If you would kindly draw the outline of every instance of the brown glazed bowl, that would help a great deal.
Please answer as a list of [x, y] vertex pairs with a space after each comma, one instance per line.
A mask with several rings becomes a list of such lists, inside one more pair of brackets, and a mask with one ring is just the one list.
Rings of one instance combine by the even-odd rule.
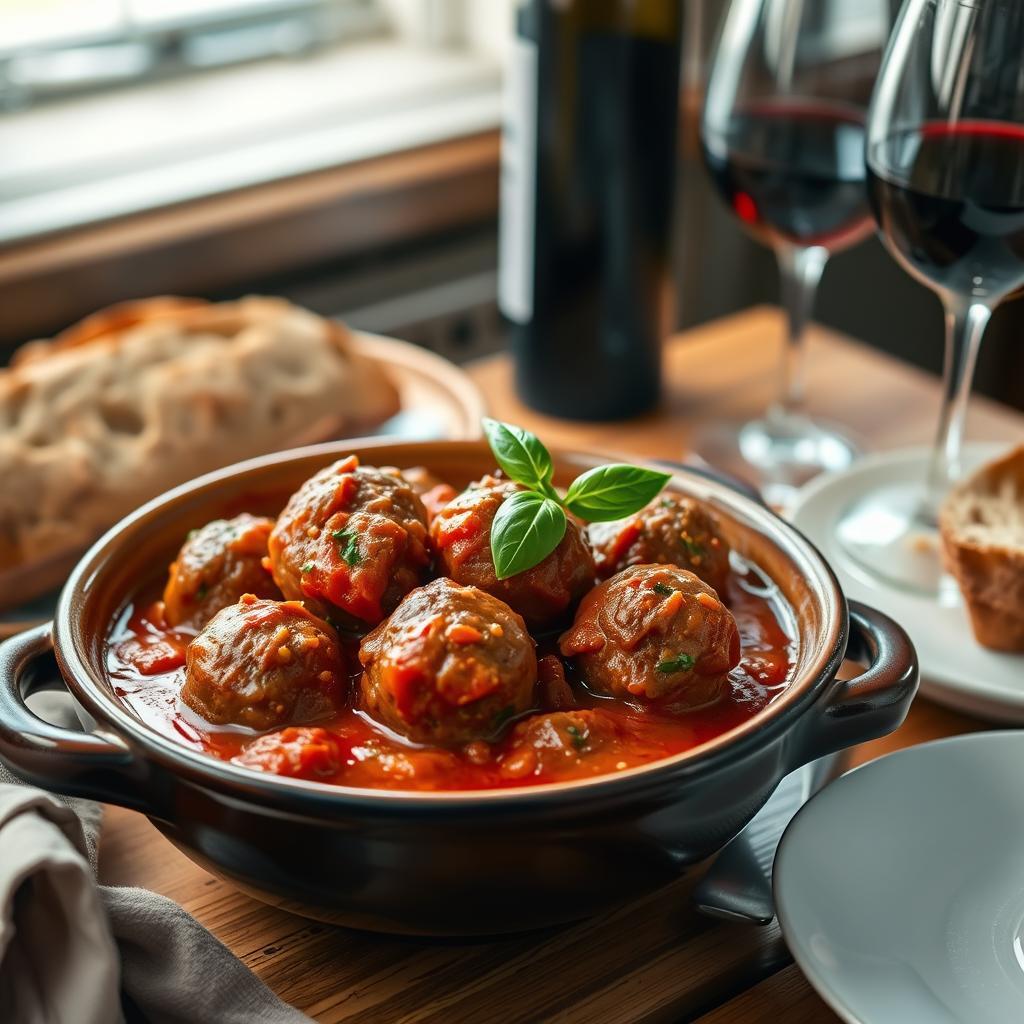
[[[81, 560], [62, 591], [54, 622], [9, 640], [0, 649], [0, 759], [22, 778], [48, 789], [139, 809], [190, 858], [261, 899], [308, 916], [363, 928], [418, 934], [490, 934], [527, 929], [581, 918], [665, 883], [728, 842], [750, 820], [786, 774], [812, 760], [892, 731], [903, 721], [917, 686], [916, 654], [901, 627], [864, 606], [849, 610], [834, 575], [810, 543], [767, 509], [722, 484], [682, 471], [668, 487], [712, 504], [733, 547], [765, 570], [781, 588], [794, 614], [799, 647], [792, 683], [770, 706], [741, 726], [682, 755], [608, 776], [522, 789], [434, 793], [361, 790], [258, 773], [191, 751], [149, 728], [115, 697], [105, 671], [105, 641], [111, 622], [139, 584], [161, 577], [187, 530], [240, 509], [275, 515], [291, 492], [320, 467], [353, 450], [365, 464], [424, 465], [459, 486], [493, 469], [492, 455], [478, 442], [389, 443], [371, 440], [323, 445], [259, 458], [203, 477], [149, 503], [108, 532]], [[45, 671], [52, 649], [65, 683], [80, 706], [86, 734], [57, 729], [32, 715], [23, 698]], [[563, 484], [602, 458], [556, 452], [556, 483]], [[844, 655], [866, 665], [863, 674], [847, 682], [835, 679]]]

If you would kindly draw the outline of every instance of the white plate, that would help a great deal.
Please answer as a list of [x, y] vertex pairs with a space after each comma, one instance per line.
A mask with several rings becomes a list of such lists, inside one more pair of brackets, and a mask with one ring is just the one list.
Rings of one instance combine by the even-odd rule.
[[798, 813], [783, 837], [774, 868], [775, 901], [781, 926], [791, 952], [815, 989], [844, 1020], [853, 1024], [1010, 1024], [1024, 1020], [1024, 785], [1024, 731], [970, 734], [899, 751], [851, 772], [823, 790]]
[[[844, 551], [835, 534], [835, 524], [851, 504], [871, 489], [918, 477], [923, 480], [929, 451], [917, 448], [866, 456], [845, 472], [817, 478], [800, 491], [789, 518], [819, 549], [835, 571], [848, 598], [859, 599], [892, 616], [907, 630], [919, 654], [922, 675], [921, 692], [930, 698], [961, 711], [1004, 722], [1024, 725], [1024, 656], [994, 652], [981, 647], [974, 638], [958, 593], [953, 587], [943, 604], [890, 586], [869, 574]], [[999, 455], [1006, 445], [976, 444], [965, 447], [964, 466], [969, 469]]]

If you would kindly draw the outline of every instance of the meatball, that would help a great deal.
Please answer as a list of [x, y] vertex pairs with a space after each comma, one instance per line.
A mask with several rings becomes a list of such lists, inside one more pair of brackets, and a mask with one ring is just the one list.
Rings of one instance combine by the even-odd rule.
[[647, 565], [629, 568], [596, 587], [582, 601], [572, 627], [560, 638], [559, 646], [563, 656], [573, 657], [587, 685], [597, 692], [629, 700], [662, 701], [689, 708], [705, 705], [720, 697], [726, 685], [728, 673], [740, 660], [740, 640], [735, 620], [711, 588], [692, 573], [674, 566]]
[[531, 776], [578, 777], [620, 770], [664, 757], [668, 751], [664, 746], [644, 740], [623, 717], [598, 709], [573, 709], [534, 715], [516, 724], [511, 735], [508, 751], [502, 756], [499, 769], [505, 779], [521, 779]]
[[191, 533], [171, 565], [163, 597], [165, 622], [171, 627], [202, 628], [218, 611], [236, 602], [246, 592], [265, 598], [280, 597], [279, 592], [263, 562], [267, 555], [269, 536], [274, 524], [272, 519], [243, 514], [229, 520], [216, 520]]
[[506, 721], [531, 707], [538, 673], [534, 645], [521, 617], [501, 601], [476, 588], [463, 586], [443, 577], [408, 594], [390, 618], [365, 638], [358, 654], [364, 669], [361, 685], [363, 707], [381, 724], [418, 743], [452, 745], [494, 737]]
[[543, 774], [575, 773], [584, 758], [614, 742], [620, 731], [614, 718], [600, 711], [585, 709], [574, 709], [534, 715], [516, 724], [510, 737], [508, 751], [501, 757], [500, 770], [503, 777], [513, 779]]
[[589, 525], [588, 531], [599, 578], [605, 579], [630, 566], [645, 564], [667, 564], [690, 570], [720, 594], [724, 594], [729, 571], [729, 546], [720, 535], [717, 519], [702, 503], [690, 498], [665, 493], [635, 515], [622, 520]]
[[351, 455], [318, 472], [291, 497], [269, 538], [269, 553], [274, 579], [286, 597], [303, 601], [316, 614], [349, 628], [365, 628], [379, 623], [407, 593], [421, 583], [430, 561], [427, 545], [427, 516], [422, 502], [398, 471], [359, 466], [357, 457]]
[[186, 678], [180, 695], [184, 703], [208, 722], [218, 725], [241, 725], [260, 731], [320, 719], [332, 713], [342, 700], [346, 676], [344, 659], [334, 629], [304, 608], [300, 602], [263, 601], [248, 593], [238, 603], [221, 610], [191, 642], [186, 651]]
[[443, 781], [459, 770], [461, 762], [455, 753], [442, 749], [398, 749], [397, 744], [371, 739], [352, 747], [350, 765], [347, 769], [345, 781], [350, 784], [372, 788], [425, 789], [443, 787]]
[[556, 549], [536, 566], [503, 580], [497, 580], [490, 547], [491, 527], [499, 506], [519, 489], [516, 484], [487, 477], [469, 488], [438, 512], [431, 526], [431, 535], [443, 572], [457, 582], [482, 589], [504, 601], [534, 627], [548, 626], [560, 619], [594, 585], [595, 573], [593, 558], [579, 524], [569, 516], [565, 534]]

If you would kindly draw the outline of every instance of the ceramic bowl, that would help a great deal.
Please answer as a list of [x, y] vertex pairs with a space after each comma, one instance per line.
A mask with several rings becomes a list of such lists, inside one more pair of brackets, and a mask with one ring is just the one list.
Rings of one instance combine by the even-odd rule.
[[[751, 819], [786, 774], [811, 760], [890, 731], [902, 722], [918, 683], [915, 653], [903, 631], [887, 617], [862, 606], [849, 609], [830, 568], [802, 536], [763, 506], [715, 481], [682, 471], [672, 477], [670, 489], [711, 503], [732, 546], [775, 579], [793, 612], [798, 647], [791, 685], [767, 708], [735, 729], [678, 756], [610, 776], [521, 789], [438, 793], [361, 790], [258, 773], [194, 752], [143, 724], [114, 694], [105, 670], [105, 641], [111, 622], [141, 581], [158, 579], [188, 529], [241, 508], [275, 514], [302, 481], [340, 455], [354, 451], [365, 464], [424, 465], [459, 486], [493, 469], [493, 457], [482, 442], [365, 443], [336, 443], [267, 456], [205, 476], [151, 502], [113, 528], [81, 560], [63, 590], [54, 621], [0, 646], [0, 758], [19, 775], [46, 788], [137, 808], [192, 859], [261, 898], [300, 913], [365, 928], [429, 934], [498, 933], [532, 928], [584, 917], [665, 883], [725, 844]], [[84, 735], [55, 729], [32, 715], [23, 699], [51, 651], [90, 731]], [[565, 484], [581, 471], [605, 460], [592, 454], [555, 453], [556, 483]], [[836, 681], [845, 654], [866, 664], [864, 673], [851, 681]]]

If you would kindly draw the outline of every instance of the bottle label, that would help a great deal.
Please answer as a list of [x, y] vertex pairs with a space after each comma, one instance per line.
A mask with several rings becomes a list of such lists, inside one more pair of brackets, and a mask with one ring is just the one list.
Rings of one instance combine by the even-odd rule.
[[513, 322], [528, 324], [533, 316], [534, 262], [536, 194], [537, 102], [538, 55], [536, 42], [517, 36], [507, 69], [504, 99], [503, 134], [501, 150], [498, 301], [501, 312]]

